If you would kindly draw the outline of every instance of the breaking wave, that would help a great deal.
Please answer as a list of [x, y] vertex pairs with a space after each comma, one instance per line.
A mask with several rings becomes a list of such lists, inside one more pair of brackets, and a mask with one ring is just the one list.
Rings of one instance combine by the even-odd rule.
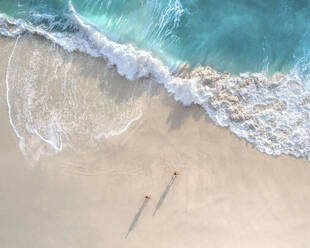
[[[16, 38], [25, 33], [30, 33], [42, 36], [59, 45], [69, 52], [80, 51], [95, 57], [102, 57], [106, 59], [110, 66], [115, 66], [119, 74], [130, 80], [134, 80], [142, 78], [149, 78], [164, 86], [171, 95], [186, 106], [193, 104], [199, 104], [217, 125], [228, 128], [239, 137], [245, 139], [256, 147], [260, 151], [272, 155], [278, 155], [285, 154], [310, 159], [310, 113], [309, 68], [307, 55], [300, 59], [289, 73], [275, 73], [271, 76], [267, 76], [265, 72], [255, 73], [245, 73], [238, 75], [231, 75], [227, 73], [221, 73], [207, 66], [198, 66], [191, 70], [189, 65], [185, 63], [179, 65], [177, 70], [173, 70], [157, 57], [153, 56], [151, 52], [144, 51], [131, 44], [122, 44], [114, 41], [76, 12], [73, 6], [69, 1], [71, 19], [78, 28], [78, 32], [49, 32], [39, 26], [35, 26], [20, 19], [16, 20], [2, 15], [0, 19], [0, 34], [9, 37]], [[53, 142], [59, 144], [54, 148], [59, 150], [61, 141]], [[56, 130], [54, 126], [50, 130]]]

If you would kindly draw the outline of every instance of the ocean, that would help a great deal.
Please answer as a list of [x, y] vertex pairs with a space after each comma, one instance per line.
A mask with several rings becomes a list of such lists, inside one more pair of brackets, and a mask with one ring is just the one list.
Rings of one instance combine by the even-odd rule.
[[[227, 127], [238, 136], [245, 139], [262, 152], [272, 155], [286, 154], [310, 159], [310, 32], [310, 1], [278, 0], [266, 1], [250, 0], [246, 1], [182, 0], [102, 0], [79, 1], [75, 0], [54, 0], [10, 1], [0, 0], [0, 34], [17, 40], [23, 35], [29, 33], [39, 35], [64, 48], [69, 53], [79, 51], [93, 57], [102, 57], [112, 66], [116, 67], [119, 74], [130, 80], [149, 78], [165, 87], [174, 98], [186, 105], [199, 104], [217, 125]], [[41, 137], [56, 150], [62, 150], [61, 126], [52, 127], [53, 138]], [[16, 128], [13, 117], [10, 123]]]

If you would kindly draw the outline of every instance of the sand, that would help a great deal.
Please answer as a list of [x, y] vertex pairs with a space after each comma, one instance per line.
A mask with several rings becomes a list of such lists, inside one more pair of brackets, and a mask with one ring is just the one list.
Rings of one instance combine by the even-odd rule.
[[[199, 106], [185, 107], [168, 96], [164, 89], [150, 81], [128, 82], [116, 74], [114, 69], [107, 69], [103, 59], [94, 59], [82, 54], [67, 54], [58, 47], [45, 54], [44, 49], [53, 45], [38, 37], [22, 37], [18, 46], [19, 52], [14, 55], [13, 63], [18, 63], [20, 72], [30, 62], [25, 59], [18, 59], [23, 53], [30, 54], [34, 47], [52, 61], [54, 52], [63, 58], [63, 65], [70, 64], [72, 77], [79, 80], [79, 88], [75, 97], [77, 106], [81, 108], [96, 98], [90, 97], [81, 103], [80, 97], [86, 89], [92, 97], [100, 82], [101, 90], [109, 94], [111, 101], [110, 107], [115, 110], [108, 119], [112, 119], [120, 112], [131, 118], [141, 111], [143, 115], [130, 124], [124, 133], [107, 138], [102, 137], [97, 143], [91, 145], [84, 141], [91, 133], [72, 140], [71, 147], [66, 147], [60, 152], [44, 154], [36, 161], [30, 152], [38, 150], [34, 148], [22, 152], [19, 146], [20, 142], [9, 121], [6, 86], [9, 59], [16, 41], [0, 38], [0, 117], [0, 246], [7, 248], [50, 248], [105, 247], [110, 248], [131, 247], [167, 248], [233, 247], [244, 248], [298, 248], [307, 247], [310, 241], [310, 172], [309, 161], [285, 156], [273, 157], [259, 152], [249, 144], [233, 135], [227, 130], [214, 125]], [[88, 108], [87, 117], [82, 124], [97, 123], [97, 118], [107, 123], [103, 116], [91, 115], [100, 110]], [[61, 99], [57, 91], [64, 81], [60, 76], [54, 79], [55, 86], [54, 99]], [[12, 95], [9, 99], [13, 105], [26, 96]], [[42, 71], [37, 79], [41, 86], [47, 81]], [[146, 201], [143, 195], [152, 191], [152, 199]], [[44, 147], [44, 152], [54, 150], [42, 143], [37, 146]], [[174, 169], [180, 169], [180, 175], [173, 179]], [[19, 110], [13, 108], [12, 117]], [[127, 111], [134, 108], [138, 110], [133, 113]], [[101, 76], [106, 69], [110, 72]], [[18, 65], [10, 64], [11, 69]], [[68, 122], [67, 118], [61, 124]]]

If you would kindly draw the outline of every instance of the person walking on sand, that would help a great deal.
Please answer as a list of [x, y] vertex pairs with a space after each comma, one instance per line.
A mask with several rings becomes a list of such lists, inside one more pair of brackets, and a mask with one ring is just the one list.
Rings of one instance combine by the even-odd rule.
[[146, 194], [145, 197], [147, 199], [151, 199], [151, 192], [150, 192]]

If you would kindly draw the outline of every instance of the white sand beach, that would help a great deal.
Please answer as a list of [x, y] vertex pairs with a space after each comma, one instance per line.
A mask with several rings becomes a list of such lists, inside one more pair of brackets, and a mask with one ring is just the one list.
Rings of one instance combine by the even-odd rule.
[[[310, 241], [310, 172], [309, 161], [286, 156], [274, 157], [261, 153], [243, 140], [239, 139], [228, 130], [215, 126], [199, 106], [185, 107], [176, 101], [160, 86], [147, 80], [130, 82], [119, 76], [113, 68], [107, 68], [105, 61], [77, 53], [70, 54], [41, 38], [25, 35], [18, 40], [0, 39], [0, 212], [0, 247], [7, 248], [100, 248], [169, 248], [201, 248], [205, 247], [228, 248], [306, 248]], [[40, 131], [50, 120], [50, 116], [55, 116], [55, 130], [63, 130], [64, 134], [59, 142], [55, 137], [55, 147], [64, 147], [59, 151], [38, 137], [31, 127]], [[26, 109], [30, 90], [26, 83], [30, 83], [34, 101], [39, 101], [38, 109]], [[15, 130], [25, 139], [23, 150]], [[152, 192], [152, 198], [145, 201], [144, 194]], [[174, 169], [180, 170], [180, 175], [173, 179]], [[32, 119], [27, 120], [23, 117], [28, 111]], [[34, 55], [38, 58], [35, 65], [31, 64]], [[22, 112], [17, 106], [26, 107]], [[47, 140], [47, 133], [40, 134]], [[70, 98], [65, 107], [66, 96]], [[24, 89], [16, 88], [25, 85]]]

